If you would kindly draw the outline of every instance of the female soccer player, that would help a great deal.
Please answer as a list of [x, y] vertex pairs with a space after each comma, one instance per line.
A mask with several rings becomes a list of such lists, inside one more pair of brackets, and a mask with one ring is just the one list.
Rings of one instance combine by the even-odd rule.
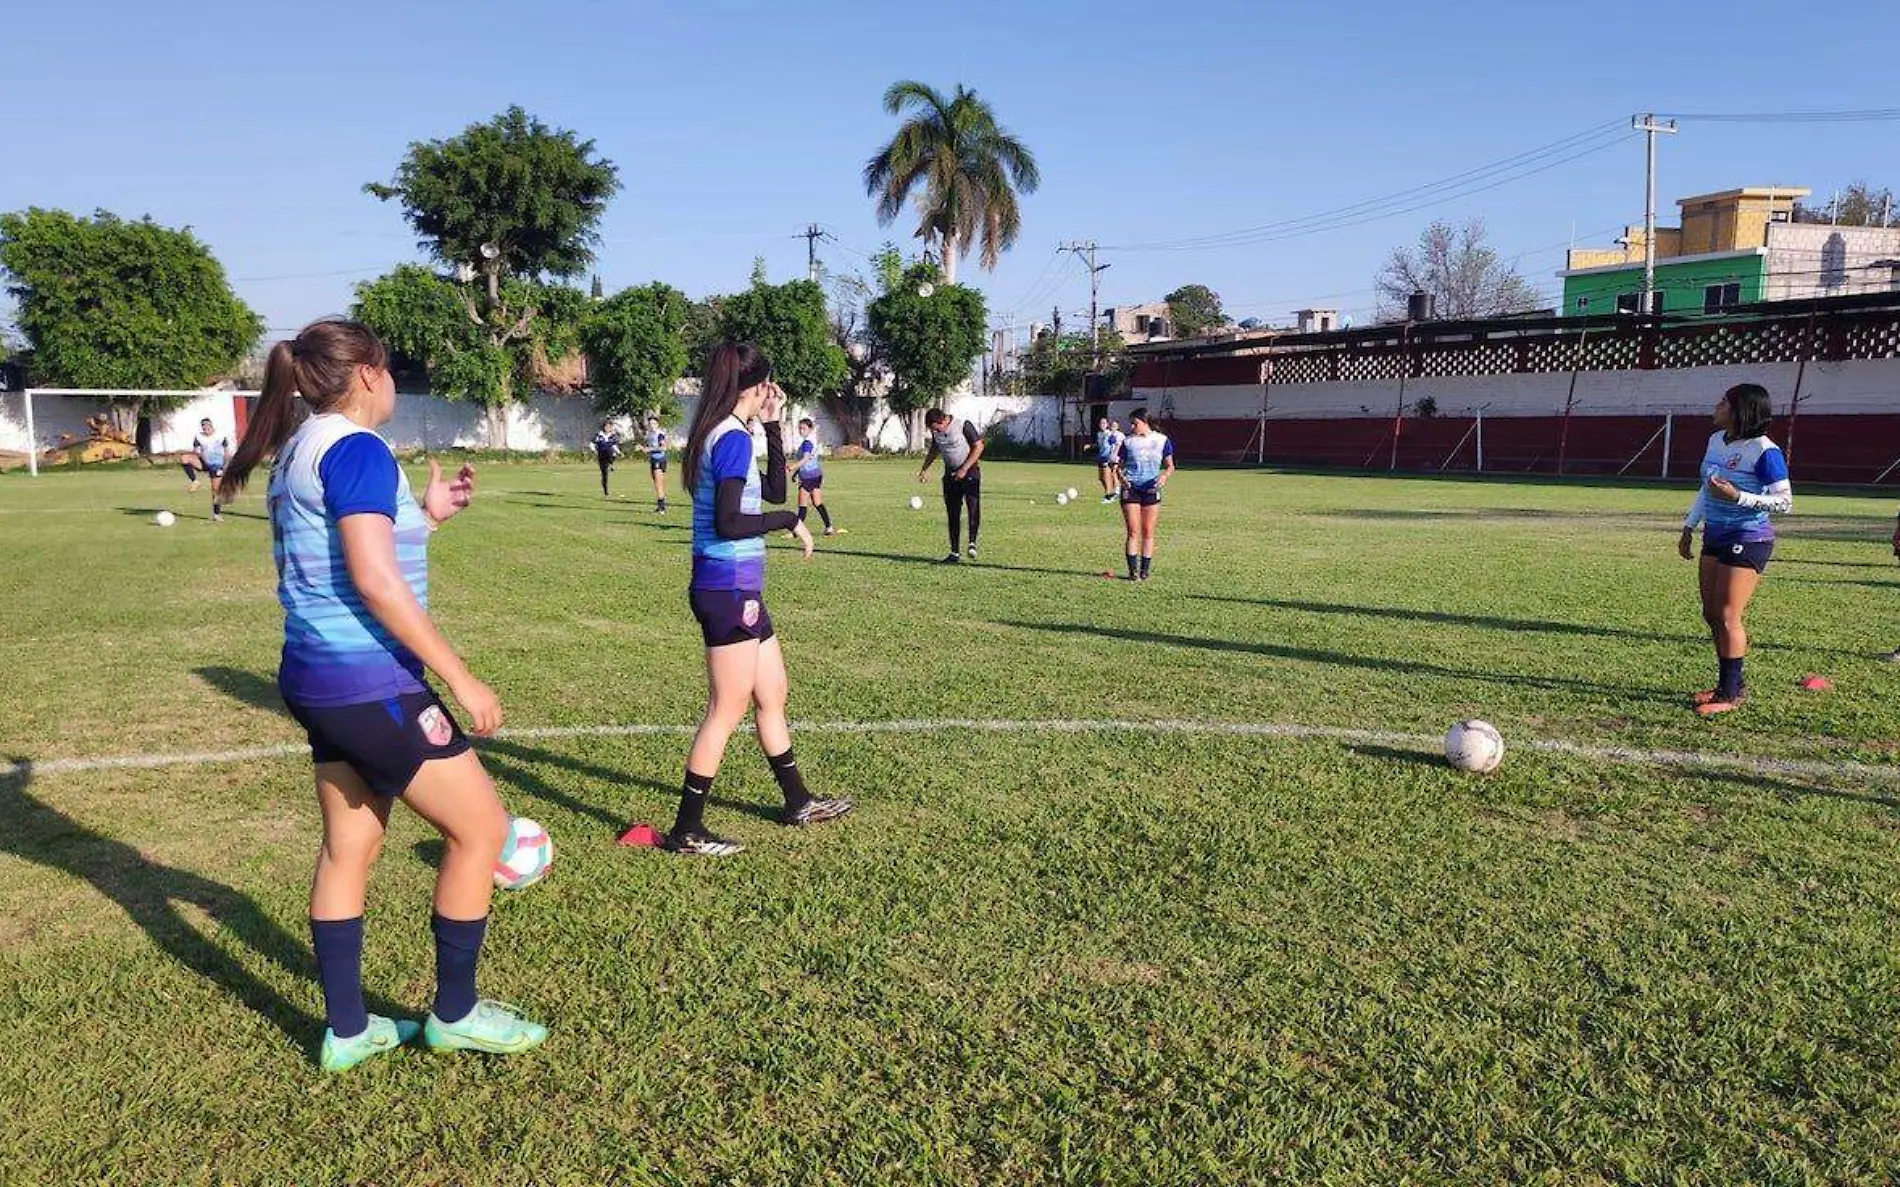
[[[693, 556], [689, 602], [702, 631], [709, 690], [707, 708], [688, 755], [678, 813], [664, 848], [683, 854], [719, 857], [740, 853], [744, 846], [709, 832], [702, 816], [729, 738], [751, 705], [758, 739], [785, 800], [780, 822], [795, 826], [831, 820], [851, 810], [850, 800], [812, 798], [795, 762], [786, 714], [787, 680], [782, 649], [762, 599], [766, 535], [790, 529], [810, 557], [814, 543], [807, 527], [789, 510], [762, 511], [761, 501], [785, 502], [787, 470], [778, 420], [784, 401], [763, 354], [750, 344], [726, 343], [711, 351], [683, 457], [683, 479], [692, 496]], [[755, 462], [749, 420], [761, 418], [768, 448], [763, 477]]]
[[668, 437], [662, 427], [658, 416], [649, 417], [646, 438], [646, 449], [649, 462], [650, 472], [656, 495], [656, 511], [663, 514], [667, 511], [666, 482]]
[[1793, 494], [1784, 457], [1778, 447], [1764, 434], [1771, 418], [1770, 396], [1761, 385], [1746, 383], [1730, 388], [1716, 405], [1713, 420], [1718, 429], [1709, 440], [1702, 466], [1703, 484], [1683, 524], [1677, 550], [1685, 560], [1693, 559], [1693, 532], [1698, 525], [1705, 525], [1699, 568], [1699, 588], [1704, 619], [1711, 631], [1718, 660], [1718, 681], [1714, 689], [1692, 695], [1697, 713], [1707, 716], [1732, 711], [1745, 702], [1744, 660], [1748, 647], [1742, 617], [1772, 554], [1775, 533], [1769, 516], [1791, 510]]
[[212, 482], [212, 497], [211, 518], [213, 522], [222, 522], [218, 485], [226, 468], [227, 460], [231, 452], [229, 438], [216, 433], [213, 421], [209, 417], [200, 421], [200, 431], [192, 440], [192, 457], [182, 464], [190, 484], [190, 491], [196, 493], [199, 484], [198, 473], [203, 472]]
[[1098, 478], [1104, 492], [1102, 502], [1106, 504], [1117, 499], [1120, 484], [1119, 459], [1121, 445], [1124, 439], [1115, 422], [1103, 416], [1099, 419], [1096, 439]]
[[799, 483], [797, 516], [800, 522], [804, 521], [810, 508], [816, 507], [824, 524], [823, 535], [830, 536], [841, 534], [844, 530], [833, 525], [822, 491], [823, 473], [820, 447], [816, 438], [815, 423], [811, 418], [804, 418], [797, 422], [801, 440], [795, 456], [790, 465], [796, 472]]
[[1126, 531], [1125, 554], [1129, 581], [1145, 581], [1149, 578], [1155, 546], [1155, 535], [1163, 489], [1174, 471], [1173, 446], [1169, 437], [1151, 428], [1146, 409], [1142, 408], [1130, 413], [1130, 431], [1121, 444], [1120, 465], [1122, 480], [1121, 499]]
[[610, 421], [603, 421], [592, 440], [600, 472], [601, 486], [604, 498], [610, 498], [609, 477], [613, 463], [620, 455], [620, 436]]
[[[428, 615], [428, 536], [470, 504], [474, 482], [470, 466], [448, 483], [434, 462], [420, 503], [376, 427], [390, 419], [396, 398], [385, 347], [367, 327], [344, 320], [323, 320], [272, 348], [256, 412], [220, 486], [228, 502], [266, 455], [276, 455], [267, 493], [286, 632], [277, 682], [290, 713], [307, 731], [324, 831], [310, 898], [311, 928], [328, 1022], [319, 1060], [327, 1071], [343, 1071], [414, 1038], [418, 1025], [367, 1014], [360, 981], [365, 885], [379, 851], [392, 805], [399, 797], [440, 832], [446, 844], [434, 891], [435, 1000], [420, 1037], [431, 1048], [517, 1054], [543, 1042], [546, 1029], [476, 995], [476, 967], [486, 928], [494, 871], [510, 821], [461, 728], [423, 677], [425, 667], [444, 682], [482, 736], [498, 728], [503, 714], [494, 692], [473, 676]], [[299, 393], [312, 414], [299, 427], [293, 401]]]

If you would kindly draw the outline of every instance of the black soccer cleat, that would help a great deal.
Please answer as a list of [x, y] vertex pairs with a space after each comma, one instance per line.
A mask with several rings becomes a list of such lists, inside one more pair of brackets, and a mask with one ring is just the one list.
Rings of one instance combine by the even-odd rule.
[[720, 837], [704, 829], [670, 833], [660, 848], [666, 851], [689, 856], [712, 857], [727, 857], [742, 853], [745, 848], [743, 844]]
[[952, 551], [943, 558], [938, 563], [942, 565], [955, 565], [961, 563], [961, 557], [957, 552]]

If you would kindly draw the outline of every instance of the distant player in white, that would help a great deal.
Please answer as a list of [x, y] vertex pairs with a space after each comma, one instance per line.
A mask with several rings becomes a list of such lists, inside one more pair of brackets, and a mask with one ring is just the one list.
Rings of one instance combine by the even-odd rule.
[[211, 419], [205, 418], [200, 421], [199, 433], [193, 437], [191, 450], [193, 456], [184, 463], [184, 470], [190, 482], [190, 491], [197, 492], [199, 482], [198, 474], [202, 472], [211, 479], [213, 486], [211, 516], [212, 522], [222, 522], [220, 498], [217, 487], [225, 471], [227, 460], [233, 451], [229, 438], [217, 433]]
[[1115, 501], [1119, 494], [1120, 480], [1120, 451], [1124, 437], [1115, 422], [1105, 416], [1099, 419], [1095, 443], [1099, 479], [1104, 493], [1101, 501], [1105, 504]]
[[656, 511], [663, 514], [667, 511], [666, 483], [668, 436], [662, 427], [659, 418], [649, 417], [645, 439], [650, 471], [656, 495]]
[[1704, 534], [1699, 566], [1699, 587], [1704, 618], [1710, 629], [1719, 662], [1716, 688], [1692, 695], [1697, 713], [1707, 716], [1732, 711], [1745, 702], [1744, 660], [1749, 646], [1742, 618], [1772, 554], [1775, 533], [1770, 516], [1791, 510], [1793, 494], [1783, 453], [1764, 433], [1772, 416], [1767, 389], [1753, 383], [1737, 385], [1726, 391], [1713, 412], [1717, 430], [1709, 440], [1701, 470], [1702, 486], [1683, 524], [1678, 548], [1684, 560], [1694, 559], [1693, 534], [1702, 525]]
[[1162, 492], [1175, 469], [1173, 444], [1165, 434], [1153, 429], [1145, 408], [1131, 412], [1130, 433], [1121, 443], [1120, 468], [1122, 480], [1121, 499], [1126, 531], [1125, 557], [1130, 581], [1146, 581], [1150, 577]]

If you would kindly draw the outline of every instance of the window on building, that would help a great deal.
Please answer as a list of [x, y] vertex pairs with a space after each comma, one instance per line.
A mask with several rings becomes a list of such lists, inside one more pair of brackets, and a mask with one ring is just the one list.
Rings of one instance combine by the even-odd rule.
[[[1632, 292], [1620, 294], [1616, 297], [1616, 311], [1620, 314], [1634, 314], [1640, 312], [1640, 297], [1638, 293]], [[1651, 302], [1652, 312], [1661, 313], [1665, 307], [1665, 293], [1660, 289], [1651, 293]]]
[[1625, 293], [1617, 295], [1616, 302], [1616, 311], [1621, 314], [1633, 314], [1638, 312], [1638, 293]]
[[1151, 319], [1149, 315], [1137, 315], [1135, 319], [1135, 325], [1136, 333], [1145, 335], [1150, 332]]
[[1731, 282], [1706, 286], [1704, 290], [1704, 312], [1712, 313], [1736, 307], [1740, 302], [1740, 283]]

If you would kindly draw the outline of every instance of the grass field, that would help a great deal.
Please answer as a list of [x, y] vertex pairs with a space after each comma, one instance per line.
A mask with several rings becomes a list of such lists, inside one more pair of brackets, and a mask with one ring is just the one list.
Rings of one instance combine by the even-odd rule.
[[[793, 669], [800, 756], [816, 790], [854, 795], [861, 811], [840, 826], [791, 834], [768, 823], [776, 792], [755, 747], [734, 743], [709, 818], [753, 847], [730, 863], [695, 863], [613, 846], [628, 820], [669, 821], [686, 742], [675, 734], [563, 735], [601, 724], [690, 726], [701, 707], [699, 639], [684, 606], [686, 514], [656, 517], [634, 466], [607, 504], [582, 466], [489, 466], [474, 510], [435, 537], [434, 609], [521, 729], [483, 750], [511, 808], [547, 823], [561, 848], [551, 880], [497, 904], [483, 984], [553, 1027], [543, 1050], [510, 1063], [405, 1052], [340, 1078], [321, 1077], [310, 1058], [321, 1028], [303, 901], [317, 828], [305, 761], [287, 756], [112, 769], [13, 766], [0, 796], [0, 1183], [1802, 1183], [1893, 1182], [1900, 1163], [1900, 1008], [1894, 922], [1900, 903], [1900, 673], [1872, 658], [1900, 642], [1888, 499], [1802, 496], [1751, 617], [1753, 702], [1727, 720], [1695, 719], [1682, 696], [1713, 678], [1688, 566], [1673, 555], [1684, 490], [1183, 471], [1170, 490], [1153, 582], [1121, 583], [1117, 513], [1088, 499], [1092, 470], [1028, 463], [986, 466], [985, 564], [946, 570], [934, 481], [918, 514], [906, 463], [834, 464], [826, 486], [847, 534], [806, 564], [775, 542], [767, 594]], [[171, 470], [0, 477], [0, 762], [233, 750], [298, 742], [273, 693], [279, 620], [258, 499], [216, 528]], [[399, 812], [371, 897], [366, 973], [373, 1009], [419, 1016], [429, 1005], [431, 834]], [[1283, 738], [1102, 728], [838, 727], [903, 720], [1268, 723], [1402, 735], [1393, 739]], [[1515, 748], [1491, 779], [1449, 771], [1428, 740], [1463, 715], [1495, 721]], [[1787, 760], [1785, 767], [1680, 767], [1535, 750], [1532, 740]], [[1808, 671], [1833, 677], [1831, 694], [1794, 688]]]

